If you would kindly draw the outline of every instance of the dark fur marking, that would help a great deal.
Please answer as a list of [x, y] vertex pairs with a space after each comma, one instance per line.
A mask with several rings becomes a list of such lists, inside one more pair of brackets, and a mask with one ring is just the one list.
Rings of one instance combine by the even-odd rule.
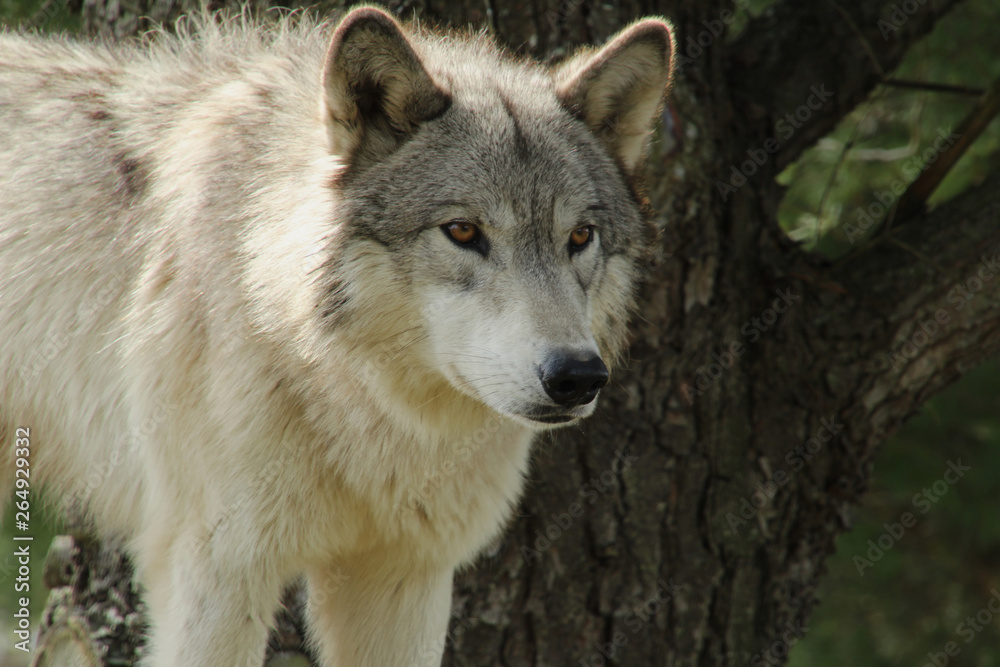
[[331, 319], [335, 323], [339, 316], [347, 307], [350, 300], [348, 296], [338, 287], [331, 288], [328, 292], [328, 297], [324, 303], [320, 304], [323, 308], [322, 319]]
[[316, 304], [316, 308], [322, 308], [321, 318], [325, 320], [329, 320], [331, 324], [335, 324], [343, 312], [347, 309], [350, 299], [345, 289], [345, 284], [339, 274], [339, 267], [336, 259], [331, 258], [325, 262], [322, 268], [327, 283], [320, 302]]
[[528, 143], [522, 127], [514, 108], [513, 104], [502, 92], [498, 91], [498, 94], [503, 105], [512, 122], [515, 134], [513, 144], [518, 158], [525, 160], [529, 157], [529, 152]]
[[87, 91], [70, 95], [70, 99], [74, 102], [79, 103], [86, 108], [86, 115], [91, 120], [101, 122], [109, 120], [113, 117], [105, 106], [105, 97], [102, 92], [95, 90]]
[[468, 275], [464, 275], [459, 279], [461, 292], [470, 292], [479, 287], [480, 282], [476, 278], [474, 274], [470, 272]]
[[435, 200], [430, 202], [429, 201], [430, 206], [435, 208], [458, 207], [465, 207], [467, 204], [467, 202], [458, 200]]
[[141, 195], [147, 184], [148, 175], [142, 164], [139, 160], [127, 157], [123, 154], [117, 155], [117, 166], [116, 170], [119, 177], [119, 184], [116, 189], [124, 194], [130, 199]]

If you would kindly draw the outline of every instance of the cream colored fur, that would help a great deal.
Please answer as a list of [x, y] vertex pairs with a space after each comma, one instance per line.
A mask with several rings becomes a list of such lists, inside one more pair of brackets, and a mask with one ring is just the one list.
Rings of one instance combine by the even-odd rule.
[[[543, 428], [505, 408], [541, 394], [530, 361], [544, 343], [589, 346], [611, 359], [622, 350], [644, 232], [635, 216], [634, 231], [618, 234], [621, 253], [582, 255], [560, 271], [601, 271], [597, 293], [560, 308], [558, 297], [534, 302], [529, 284], [499, 316], [486, 299], [474, 311], [440, 281], [400, 270], [401, 253], [433, 253], [442, 264], [479, 261], [433, 228], [398, 252], [349, 230], [336, 214], [344, 205], [336, 183], [355, 157], [376, 164], [397, 147], [398, 133], [415, 133], [441, 111], [437, 90], [457, 109], [478, 99], [444, 74], [467, 54], [541, 84], [539, 100], [518, 113], [555, 114], [576, 95], [588, 121], [613, 115], [625, 97], [636, 108], [594, 169], [616, 160], [633, 170], [669, 76], [669, 39], [664, 22], [648, 21], [628, 63], [599, 70], [597, 88], [578, 77], [597, 70], [576, 64], [558, 74], [505, 61], [488, 47], [410, 32], [389, 19], [352, 14], [348, 21], [376, 21], [390, 60], [406, 62], [389, 73], [404, 84], [381, 126], [342, 98], [351, 77], [330, 72], [330, 28], [286, 21], [274, 27], [203, 21], [197, 33], [158, 37], [152, 47], [107, 47], [9, 35], [0, 36], [0, 358], [0, 492], [10, 487], [15, 426], [32, 428], [32, 485], [45, 484], [69, 510], [81, 510], [103, 535], [126, 539], [151, 611], [151, 667], [258, 667], [283, 587], [305, 573], [311, 593], [311, 631], [325, 665], [344, 667], [428, 667], [439, 664], [448, 619], [452, 573], [500, 535], [520, 494], [533, 433]], [[561, 240], [572, 231], [575, 200], [570, 196], [553, 233]], [[452, 339], [462, 330], [487, 347], [497, 361], [477, 362], [475, 341]], [[492, 362], [507, 375], [495, 397], [486, 388]], [[348, 304], [341, 315], [323, 316], [332, 293]], [[422, 63], [436, 83], [413, 83], [413, 68]], [[590, 414], [593, 403], [577, 408], [574, 417]], [[597, 229], [607, 245], [614, 229]], [[413, 267], [433, 264], [415, 255]]]

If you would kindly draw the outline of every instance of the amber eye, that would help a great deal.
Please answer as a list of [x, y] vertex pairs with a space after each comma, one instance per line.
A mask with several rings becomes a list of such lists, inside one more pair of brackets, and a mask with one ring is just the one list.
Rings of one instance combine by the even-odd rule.
[[570, 235], [570, 247], [574, 250], [579, 250], [586, 246], [591, 240], [593, 233], [593, 226], [589, 225], [585, 225], [577, 228], [572, 231]]
[[444, 225], [445, 230], [451, 239], [457, 243], [462, 244], [469, 244], [475, 241], [479, 234], [479, 229], [473, 224], [466, 221], [453, 221]]
[[467, 220], [453, 220], [441, 225], [441, 231], [456, 245], [467, 250], [474, 250], [484, 257], [488, 257], [490, 253], [490, 245], [479, 226], [472, 223]]

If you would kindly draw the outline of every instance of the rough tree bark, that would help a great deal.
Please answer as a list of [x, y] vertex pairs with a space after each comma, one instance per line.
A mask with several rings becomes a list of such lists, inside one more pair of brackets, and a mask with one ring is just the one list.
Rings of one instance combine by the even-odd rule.
[[[1000, 250], [1000, 177], [895, 227], [859, 252], [835, 263], [804, 251], [784, 235], [775, 221], [782, 190], [773, 177], [854, 108], [958, 0], [926, 0], [900, 22], [889, 0], [841, 0], [813, 3], [778, 0], [732, 41], [715, 34], [735, 3], [722, 0], [631, 1], [541, 0], [507, 3], [492, 0], [402, 0], [392, 8], [446, 24], [486, 26], [515, 51], [556, 58], [577, 43], [600, 42], [634, 17], [657, 12], [673, 19], [683, 56], [663, 132], [648, 166], [649, 192], [664, 233], [657, 260], [650, 264], [628, 368], [618, 373], [598, 415], [578, 431], [560, 432], [539, 442], [529, 491], [506, 538], [457, 582], [445, 665], [452, 667], [551, 665], [743, 665], [785, 633], [807, 625], [818, 583], [837, 535], [850, 527], [851, 507], [868, 486], [872, 455], [879, 443], [933, 394], [1000, 350], [1000, 281], [978, 273]], [[84, 0], [83, 13], [88, 30], [121, 36], [149, 26], [143, 15], [165, 22], [198, 3], [189, 0]], [[744, 185], [722, 197], [716, 184], [776, 135], [776, 122], [797, 110], [806, 118]], [[756, 341], [740, 332], [756, 316], [769, 324]], [[817, 89], [832, 93], [817, 109], [800, 110]], [[894, 25], [884, 39], [882, 18]], [[769, 482], [774, 493], [753, 494]]]

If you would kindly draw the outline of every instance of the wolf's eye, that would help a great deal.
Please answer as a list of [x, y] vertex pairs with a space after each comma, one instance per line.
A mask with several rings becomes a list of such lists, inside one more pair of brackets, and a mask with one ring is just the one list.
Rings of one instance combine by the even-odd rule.
[[593, 225], [584, 225], [573, 230], [570, 235], [569, 247], [571, 252], [580, 251], [589, 244], [593, 236]]
[[478, 226], [466, 220], [453, 220], [441, 226], [442, 230], [450, 240], [462, 247], [474, 249], [485, 257], [488, 251], [488, 245], [484, 236]]
[[442, 228], [451, 240], [461, 245], [469, 245], [474, 243], [481, 234], [477, 226], [469, 222], [462, 220], [456, 220], [445, 224]]

